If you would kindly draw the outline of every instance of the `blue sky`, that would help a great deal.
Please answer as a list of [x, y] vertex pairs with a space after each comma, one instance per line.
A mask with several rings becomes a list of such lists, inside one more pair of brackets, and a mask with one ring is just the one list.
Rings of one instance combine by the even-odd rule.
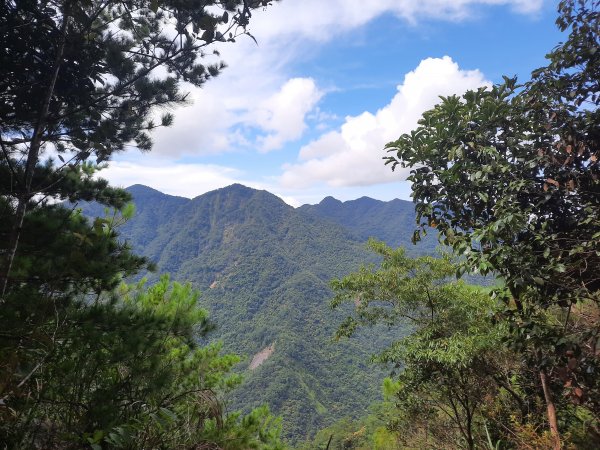
[[329, 194], [344, 201], [365, 195], [384, 200], [395, 198], [409, 199], [410, 190], [404, 171], [391, 172], [382, 162], [384, 144], [413, 128], [422, 112], [434, 106], [439, 95], [460, 94], [466, 90], [501, 81], [502, 74], [527, 79], [530, 71], [544, 64], [544, 56], [563, 38], [554, 25], [556, 2], [544, 0], [284, 0], [254, 15], [250, 30], [260, 44], [242, 36], [235, 44], [220, 44], [219, 51], [229, 68], [201, 89], [188, 87], [193, 104], [175, 110], [175, 125], [154, 133], [155, 149], [145, 155], [134, 149], [119, 155], [101, 175], [120, 187], [141, 182], [169, 194], [192, 197], [236, 182], [275, 193], [291, 204], [316, 203]]

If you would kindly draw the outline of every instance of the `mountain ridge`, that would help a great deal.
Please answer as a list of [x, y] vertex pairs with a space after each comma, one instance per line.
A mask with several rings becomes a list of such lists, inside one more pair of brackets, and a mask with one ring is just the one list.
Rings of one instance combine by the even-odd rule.
[[[135, 251], [148, 257], [157, 264], [159, 272], [168, 272], [176, 281], [189, 282], [202, 292], [201, 302], [218, 326], [212, 338], [222, 341], [226, 350], [242, 355], [245, 359], [238, 369], [244, 372], [245, 383], [233, 393], [232, 407], [247, 410], [266, 402], [275, 413], [283, 415], [284, 435], [292, 442], [309, 438], [313, 433], [343, 416], [360, 414], [380, 393], [380, 386], [384, 373], [382, 368], [367, 365], [370, 356], [392, 338], [390, 332], [382, 329], [366, 331], [353, 339], [333, 344], [332, 336], [348, 311], [330, 311], [328, 304], [332, 294], [329, 285], [330, 279], [340, 277], [375, 259], [365, 249], [365, 230], [338, 223], [335, 219], [360, 216], [365, 206], [378, 221], [383, 213], [396, 214], [386, 207], [387, 203], [372, 199], [364, 199], [358, 203], [340, 202], [342, 214], [329, 218], [324, 216], [322, 209], [306, 207], [293, 208], [276, 195], [236, 184], [189, 199], [173, 196], [139, 185], [129, 187], [137, 207], [133, 218], [121, 228], [121, 237], [129, 241]], [[247, 370], [253, 356], [275, 343], [273, 353], [253, 370]], [[391, 215], [385, 219], [398, 224]], [[158, 274], [148, 274], [151, 282]], [[358, 209], [350, 215], [348, 208]]]
[[[167, 197], [184, 199], [188, 200], [192, 200], [214, 192], [226, 190], [235, 190], [242, 191], [247, 190], [259, 192], [265, 192], [281, 199], [282, 198], [266, 190], [253, 188], [240, 183], [233, 183], [229, 185], [211, 190], [193, 197], [187, 197], [170, 194], [165, 193], [153, 187], [139, 183], [137, 183], [124, 188], [127, 191], [133, 194], [136, 193], [155, 193]], [[308, 203], [295, 207], [291, 205], [294, 209], [298, 209], [308, 206], [314, 206], [319, 204], [326, 203], [331, 200], [340, 204], [344, 204], [361, 201], [370, 201], [378, 204], [393, 203], [398, 202], [412, 204], [412, 202], [396, 198], [388, 201], [376, 199], [368, 196], [362, 196], [356, 199], [344, 200], [340, 200], [332, 196], [327, 196], [317, 203]]]

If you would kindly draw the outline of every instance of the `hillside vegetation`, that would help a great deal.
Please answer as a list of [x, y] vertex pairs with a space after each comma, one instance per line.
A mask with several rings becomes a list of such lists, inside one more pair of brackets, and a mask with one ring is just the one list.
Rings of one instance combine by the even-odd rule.
[[[244, 356], [244, 361], [239, 368], [244, 374], [244, 383], [232, 393], [231, 407], [245, 409], [267, 403], [273, 412], [282, 415], [284, 436], [293, 441], [310, 437], [319, 429], [346, 415], [356, 416], [380, 396], [378, 388], [386, 370], [368, 362], [370, 357], [392, 337], [385, 329], [364, 333], [356, 341], [334, 342], [332, 338], [344, 312], [332, 313], [328, 305], [332, 294], [329, 281], [356, 269], [365, 261], [375, 259], [366, 251], [364, 236], [380, 232], [373, 224], [362, 226], [356, 221], [351, 230], [307, 206], [295, 209], [270, 193], [236, 185], [210, 192], [190, 200], [166, 195], [138, 184], [128, 189], [136, 206], [136, 213], [121, 229], [121, 236], [129, 242], [134, 250], [156, 262], [159, 272], [170, 273], [175, 280], [189, 281], [202, 292], [201, 302], [217, 325], [210, 339], [222, 341], [226, 350]], [[365, 203], [375, 203], [368, 209], [401, 236], [409, 236], [413, 229], [405, 227], [406, 217], [397, 214], [399, 205], [414, 222], [409, 203], [397, 201], [386, 203], [364, 198]], [[253, 356], [273, 344], [274, 353], [253, 371], [247, 370]], [[356, 218], [365, 212], [358, 202], [339, 203]], [[91, 216], [101, 213], [101, 208], [88, 205], [83, 210]]]
[[[149, 151], [152, 130], [174, 121], [166, 109], [185, 103], [184, 82], [199, 88], [226, 66], [204, 60], [214, 43], [233, 43], [247, 31], [253, 10], [270, 6], [269, 0], [85, 0], [0, 2], [0, 299], [0, 448], [13, 450], [146, 449], [207, 450], [282, 450], [293, 445], [303, 449], [594, 450], [600, 443], [600, 0], [560, 0], [556, 24], [566, 38], [546, 55], [547, 62], [520, 85], [516, 78], [444, 98], [423, 114], [416, 127], [385, 146], [385, 164], [408, 171], [414, 208], [402, 201], [382, 202], [364, 197], [344, 204], [330, 197], [317, 204], [294, 209], [273, 194], [236, 184], [189, 199], [170, 196], [140, 185], [120, 190], [96, 175], [106, 161], [130, 145]], [[432, 253], [438, 239], [446, 252]]]

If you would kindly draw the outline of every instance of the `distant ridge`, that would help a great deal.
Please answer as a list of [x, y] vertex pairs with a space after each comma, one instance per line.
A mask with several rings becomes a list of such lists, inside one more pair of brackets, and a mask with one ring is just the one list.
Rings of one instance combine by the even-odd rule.
[[320, 203], [313, 205], [302, 205], [299, 209], [303, 213], [328, 219], [347, 228], [357, 235], [360, 239], [365, 241], [369, 238], [373, 237], [383, 241], [394, 247], [403, 246], [407, 248], [408, 253], [413, 254], [428, 252], [432, 251], [436, 245], [435, 239], [430, 236], [416, 248], [411, 242], [412, 234], [415, 227], [415, 212], [413, 202], [397, 199], [388, 202], [365, 197], [342, 202], [331, 197], [326, 197]]
[[[408, 253], [414, 255], [433, 252], [438, 245], [435, 233], [430, 233], [416, 247], [411, 240], [415, 225], [415, 217], [414, 206], [412, 202], [398, 199], [383, 201], [364, 196], [354, 200], [342, 201], [328, 195], [318, 204], [305, 204], [295, 209], [313, 218], [325, 219], [342, 226], [358, 240], [364, 242], [371, 237], [379, 239], [394, 247], [402, 246], [406, 248]], [[262, 198], [278, 208], [292, 208], [279, 197], [265, 190], [259, 190], [237, 183], [207, 192], [191, 199], [169, 195], [147, 186], [138, 184], [126, 188], [138, 202], [136, 216], [150, 215], [157, 217], [175, 214], [175, 209], [191, 202], [204, 203], [207, 198], [221, 199], [232, 198], [236, 207], [242, 207], [244, 200], [256, 202], [258, 198]], [[146, 219], [150, 232], [156, 231], [152, 220]], [[151, 209], [147, 211], [143, 209], [148, 203], [152, 203]], [[167, 204], [174, 207], [165, 208]]]

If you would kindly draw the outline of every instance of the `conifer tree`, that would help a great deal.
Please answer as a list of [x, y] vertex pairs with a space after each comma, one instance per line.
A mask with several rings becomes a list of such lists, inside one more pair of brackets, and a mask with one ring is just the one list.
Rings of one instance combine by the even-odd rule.
[[[5, 183], [0, 194], [6, 202], [9, 214], [2, 217], [11, 223], [10, 232], [1, 236], [0, 279], [0, 297], [5, 295], [26, 212], [40, 195], [53, 195], [61, 199], [77, 196], [77, 191], [57, 193], [53, 188], [56, 179], [73, 175], [71, 168], [89, 160], [98, 163], [108, 160], [112, 154], [132, 145], [142, 150], [150, 150], [152, 143], [149, 132], [158, 126], [169, 126], [174, 118], [167, 112], [157, 120], [157, 110], [185, 103], [187, 95], [180, 89], [183, 81], [199, 87], [224, 67], [215, 49], [211, 57], [210, 50], [217, 42], [232, 42], [241, 34], [245, 34], [253, 9], [268, 6], [269, 0], [48, 0], [9, 1], [0, 4], [0, 91], [0, 167]], [[48, 151], [53, 151], [60, 162], [56, 166], [40, 164]]]
[[[209, 48], [218, 42], [232, 42], [246, 30], [253, 9], [266, 6], [268, 1], [225, 0], [10, 0], [0, 5], [0, 190], [0, 441], [10, 448], [233, 448], [280, 448], [278, 422], [262, 407], [246, 415], [225, 413], [221, 395], [239, 381], [238, 376], [227, 374], [238, 358], [220, 354], [220, 345], [198, 345], [211, 327], [191, 288], [163, 280], [154, 287], [117, 288], [126, 277], [153, 266], [118, 238], [117, 228], [133, 215], [130, 195], [95, 176], [100, 165], [130, 145], [149, 151], [152, 145], [149, 133], [158, 126], [170, 126], [173, 117], [168, 113], [156, 120], [158, 109], [185, 104], [186, 94], [180, 90], [183, 81], [199, 87], [223, 68], [217, 53], [209, 55]], [[105, 217], [88, 219], [76, 208], [79, 201], [92, 201], [109, 207]]]

